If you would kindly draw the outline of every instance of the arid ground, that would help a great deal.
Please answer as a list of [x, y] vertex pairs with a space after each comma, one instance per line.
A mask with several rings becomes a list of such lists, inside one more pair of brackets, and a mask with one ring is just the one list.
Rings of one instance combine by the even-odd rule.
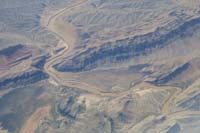
[[0, 133], [199, 133], [200, 129], [200, 10], [200, 0], [19, 0], [15, 1], [11, 0], [4, 0], [0, 2]]

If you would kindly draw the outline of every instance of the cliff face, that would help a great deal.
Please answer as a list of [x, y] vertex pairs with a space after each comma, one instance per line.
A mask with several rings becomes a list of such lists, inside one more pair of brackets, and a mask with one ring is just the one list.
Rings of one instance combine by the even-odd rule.
[[42, 64], [46, 63], [45, 62], [45, 60], [44, 56], [41, 56], [37, 57], [39, 54], [40, 56], [39, 50], [36, 48], [27, 46], [23, 44], [17, 44], [1, 49], [0, 52], [0, 61], [1, 59], [0, 66], [0, 72], [2, 73], [0, 76], [0, 88], [3, 89], [7, 87], [15, 86], [20, 85], [24, 85], [34, 83], [44, 79], [48, 78], [48, 75], [42, 71]]
[[116, 63], [114, 64], [125, 62], [128, 60], [133, 59], [136, 57], [147, 55], [157, 50], [161, 49], [165, 47], [177, 39], [184, 38], [190, 36], [192, 36], [199, 27], [200, 25], [200, 18], [195, 18], [184, 22], [175, 22], [164, 27], [159, 27], [153, 32], [148, 33], [143, 35], [135, 36], [132, 38], [128, 38], [120, 40], [118, 40], [114, 42], [109, 42], [101, 45], [100, 48], [91, 48], [78, 54], [73, 56], [69, 59], [56, 65], [55, 66], [56, 69], [60, 71], [69, 72], [76, 72], [87, 71], [96, 68], [101, 67], [102, 64], [106, 65], [106, 63]]
[[48, 78], [48, 75], [43, 72], [40, 70], [36, 70], [32, 69], [34, 70], [29, 70], [22, 73], [17, 73], [13, 75], [7, 75], [6, 77], [0, 78], [0, 89], [6, 88], [7, 86], [11, 87], [14, 86], [12, 87], [19, 85], [23, 85], [35, 83], [37, 82]]

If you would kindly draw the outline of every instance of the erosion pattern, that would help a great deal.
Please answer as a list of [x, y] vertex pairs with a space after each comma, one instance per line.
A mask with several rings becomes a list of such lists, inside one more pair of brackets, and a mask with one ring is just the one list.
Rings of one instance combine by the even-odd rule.
[[0, 133], [98, 133], [199, 133], [200, 129], [200, 41], [200, 0], [194, 0], [74, 0], [19, 0], [15, 1], [11, 0], [2, 0], [0, 6]]

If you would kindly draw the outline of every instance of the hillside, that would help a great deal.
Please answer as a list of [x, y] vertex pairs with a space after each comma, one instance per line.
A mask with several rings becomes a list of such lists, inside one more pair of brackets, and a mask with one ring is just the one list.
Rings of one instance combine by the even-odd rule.
[[200, 44], [200, 0], [98, 0], [19, 0], [15, 1], [11, 0], [2, 0], [0, 3], [0, 133], [96, 133], [199, 133], [200, 127]]

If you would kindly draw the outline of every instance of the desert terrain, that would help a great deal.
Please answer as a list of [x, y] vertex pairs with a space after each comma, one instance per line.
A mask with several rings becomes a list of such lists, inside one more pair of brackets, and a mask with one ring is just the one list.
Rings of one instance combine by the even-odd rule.
[[200, 27], [200, 0], [98, 0], [19, 0], [15, 1], [11, 0], [4, 0], [0, 2], [0, 133], [189, 133], [199, 133], [200, 129]]

